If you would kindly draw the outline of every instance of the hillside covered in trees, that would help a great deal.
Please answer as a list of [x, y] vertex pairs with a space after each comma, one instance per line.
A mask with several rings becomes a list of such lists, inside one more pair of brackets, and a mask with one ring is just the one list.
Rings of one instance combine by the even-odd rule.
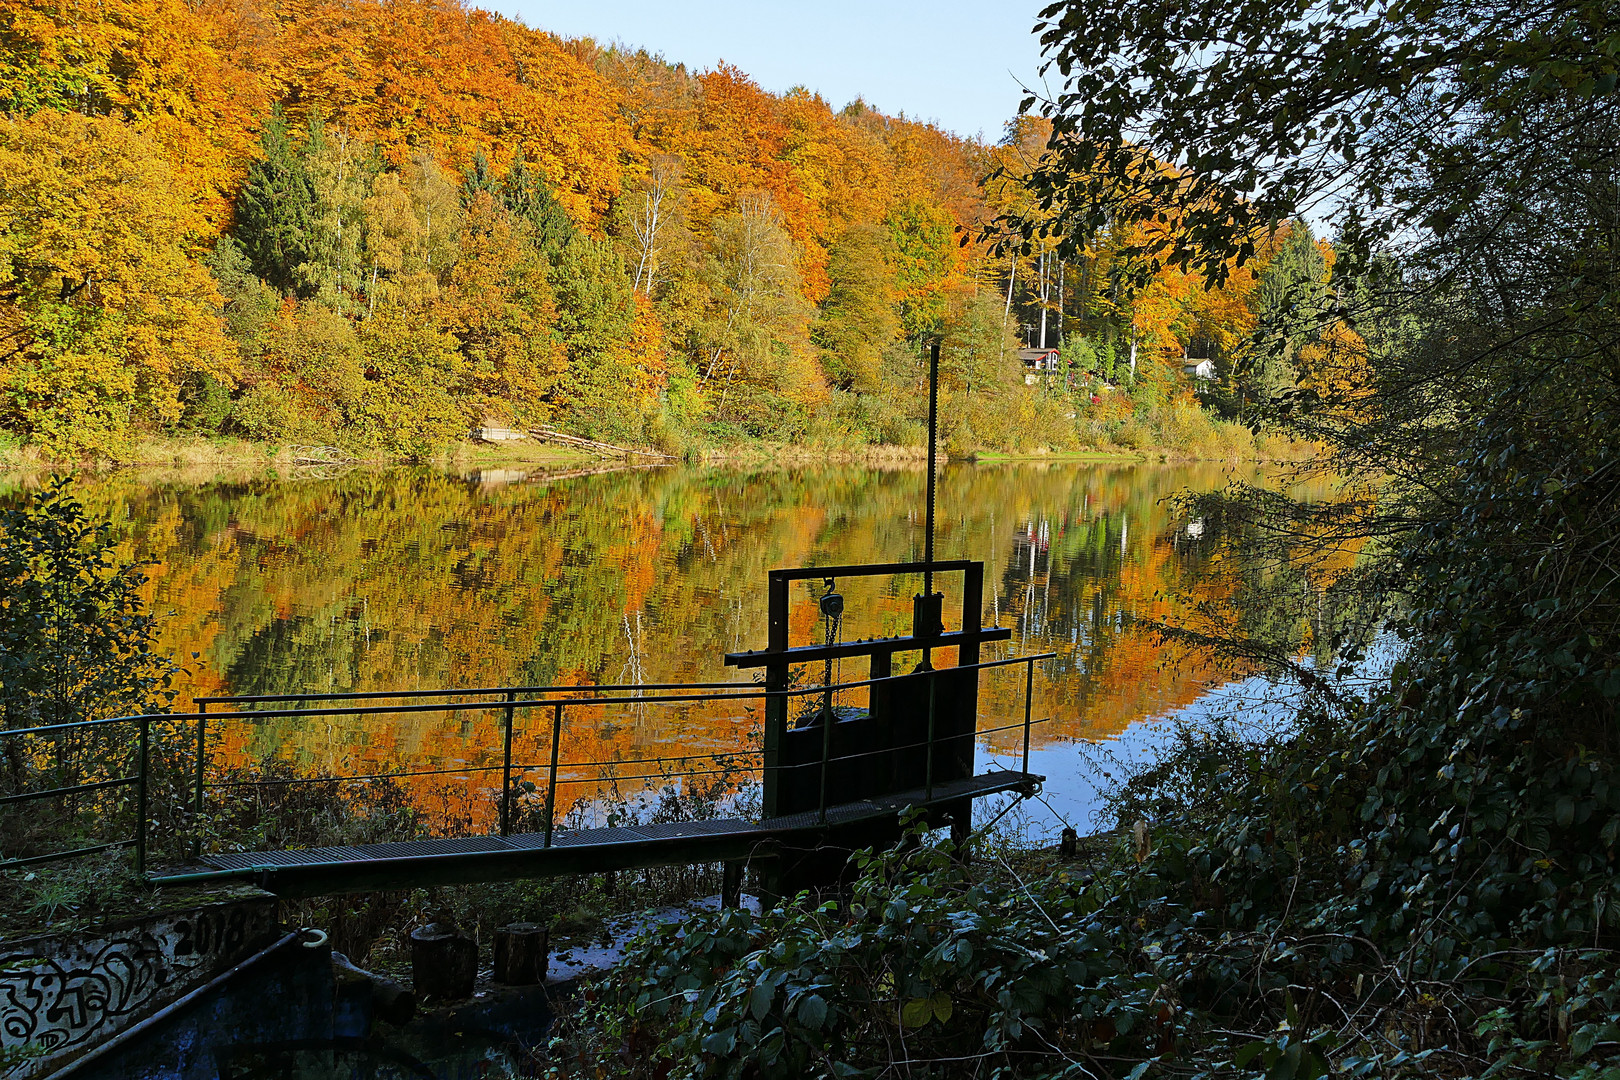
[[[591, 436], [682, 449], [756, 440], [914, 445], [921, 440], [923, 340], [943, 339], [946, 433], [952, 449], [1182, 444], [1211, 457], [1250, 451], [1247, 431], [1209, 422], [1207, 405], [1241, 419], [1246, 401], [1308, 371], [1235, 372], [1257, 324], [1294, 306], [1297, 280], [1325, 292], [1332, 252], [1289, 224], [1214, 292], [1202, 278], [1162, 269], [1141, 293], [1122, 287], [1140, 268], [1121, 256], [1133, 239], [1102, 230], [1060, 259], [1053, 239], [1001, 254], [996, 220], [1031, 209], [1023, 179], [1045, 151], [1046, 122], [1022, 118], [993, 146], [855, 102], [838, 109], [803, 89], [773, 96], [731, 66], [697, 74], [659, 57], [566, 40], [448, 0], [342, 3], [325, 0], [19, 0], [0, 11], [0, 438], [48, 458], [125, 457], [134, 441], [169, 435], [228, 435], [265, 441], [338, 443], [358, 452], [419, 455], [486, 423], [517, 428], [548, 422]], [[1019, 348], [1062, 348], [1058, 370], [1027, 378]], [[1201, 384], [1183, 373], [1186, 359], [1211, 359], [1218, 379]]]

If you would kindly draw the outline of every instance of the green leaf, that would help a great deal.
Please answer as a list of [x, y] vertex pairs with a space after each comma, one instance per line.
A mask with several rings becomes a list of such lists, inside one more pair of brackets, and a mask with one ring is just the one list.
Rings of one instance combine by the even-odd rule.
[[704, 1038], [701, 1045], [704, 1051], [719, 1056], [729, 1055], [736, 1046], [736, 1040], [735, 1029], [729, 1028], [712, 1033]]
[[774, 998], [775, 987], [768, 983], [762, 983], [754, 987], [749, 996], [748, 1010], [756, 1020], [763, 1020], [770, 1010]]
[[916, 998], [906, 1003], [903, 1007], [901, 1013], [901, 1020], [904, 1027], [911, 1028], [919, 1028], [927, 1024], [934, 1015], [932, 1001], [928, 998]]
[[1291, 1080], [1299, 1074], [1302, 1055], [1302, 1044], [1293, 1041], [1287, 1048], [1276, 1062], [1268, 1070], [1268, 1080]]
[[953, 1013], [953, 1002], [949, 994], [942, 991], [933, 995], [930, 999], [932, 1013], [942, 1024], [949, 1021]]
[[814, 994], [806, 995], [798, 1004], [796, 1014], [800, 1022], [813, 1030], [819, 1030], [825, 1022], [828, 1011], [827, 1003], [821, 996]]
[[1258, 1040], [1246, 1044], [1238, 1050], [1234, 1056], [1234, 1064], [1240, 1068], [1247, 1066], [1268, 1044], [1262, 1040]]

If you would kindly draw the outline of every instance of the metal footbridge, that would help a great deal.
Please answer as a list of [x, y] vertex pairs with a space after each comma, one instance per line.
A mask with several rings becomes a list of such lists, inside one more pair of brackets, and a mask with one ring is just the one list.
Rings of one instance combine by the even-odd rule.
[[[763, 671], [763, 681], [619, 686], [525, 686], [361, 693], [197, 697], [194, 711], [0, 731], [6, 752], [44, 754], [72, 739], [96, 741], [117, 764], [111, 776], [68, 776], [54, 787], [0, 795], [0, 818], [32, 811], [40, 799], [99, 824], [102, 833], [67, 851], [0, 850], [0, 869], [130, 847], [138, 874], [153, 886], [242, 879], [286, 897], [596, 873], [668, 865], [724, 862], [732, 892], [745, 865], [755, 866], [766, 891], [784, 895], [836, 879], [850, 850], [897, 840], [908, 809], [926, 824], [967, 832], [975, 798], [1034, 790], [1043, 780], [1028, 769], [1034, 668], [1054, 653], [981, 661], [981, 644], [1009, 639], [1010, 630], [981, 626], [984, 564], [960, 560], [786, 569], [769, 572], [769, 628], [766, 648], [726, 655], [729, 667]], [[220, 832], [265, 788], [298, 784], [349, 785], [376, 782], [457, 784], [486, 812], [453, 835], [344, 846], [255, 848]], [[471, 751], [467, 760], [419, 762], [385, 772], [257, 775], [226, 768], [217, 749], [221, 732], [235, 725], [331, 723], [343, 717], [378, 729], [416, 714], [456, 715]], [[760, 745], [739, 751], [592, 760], [567, 760], [561, 753], [570, 730], [615, 709], [726, 709], [728, 702], [762, 714]], [[676, 784], [719, 775], [728, 792], [718, 805], [738, 807], [751, 792], [759, 812], [686, 821], [565, 828], [558, 820], [559, 791], [619, 791], [622, 784]], [[925, 592], [914, 599], [911, 634], [854, 641], [839, 640], [843, 600], [832, 587], [839, 578], [924, 574]], [[981, 727], [978, 702], [982, 672], [1022, 665], [1024, 677], [1023, 716]], [[818, 601], [827, 633], [821, 643], [789, 644], [789, 586], [796, 581], [824, 581], [826, 590]], [[974, 748], [985, 735], [1022, 730], [1022, 768], [974, 772]], [[958, 628], [946, 631], [935, 574], [963, 574]], [[832, 662], [861, 656], [870, 662], [866, 679], [833, 682]], [[916, 668], [896, 673], [895, 657], [917, 653]], [[827, 675], [816, 685], [797, 685], [807, 667]], [[118, 822], [132, 829], [121, 837], [105, 835]], [[864, 695], [862, 707], [834, 704]]]
[[[938, 785], [931, 800], [924, 790], [828, 806], [825, 815], [814, 811], [757, 820], [731, 818], [561, 831], [550, 837], [541, 832], [436, 839], [368, 845], [209, 855], [201, 860], [219, 876], [241, 877], [281, 896], [296, 897], [343, 891], [362, 891], [600, 873], [660, 866], [724, 862], [732, 867], [780, 860], [785, 852], [812, 852], [847, 827], [886, 824], [907, 808], [922, 810], [997, 793], [1032, 789], [1043, 778], [1019, 771], [998, 771]], [[196, 880], [197, 875], [183, 873], [153, 882]]]

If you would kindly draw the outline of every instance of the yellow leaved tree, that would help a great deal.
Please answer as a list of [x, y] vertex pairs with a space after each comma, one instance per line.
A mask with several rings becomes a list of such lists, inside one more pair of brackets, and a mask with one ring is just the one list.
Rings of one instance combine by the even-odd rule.
[[97, 453], [117, 458], [130, 435], [174, 424], [182, 415], [184, 399], [206, 381], [233, 382], [236, 353], [224, 336], [215, 282], [198, 259], [209, 225], [157, 142], [117, 119], [45, 110], [21, 120], [0, 117], [0, 425], [31, 439], [55, 456]]

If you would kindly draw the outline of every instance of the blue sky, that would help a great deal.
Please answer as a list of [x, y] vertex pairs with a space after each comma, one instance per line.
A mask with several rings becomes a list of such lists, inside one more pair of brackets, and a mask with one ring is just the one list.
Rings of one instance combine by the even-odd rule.
[[936, 0], [932, 4], [886, 0], [823, 0], [815, 4], [728, 0], [681, 2], [642, 0], [474, 0], [475, 5], [522, 19], [528, 25], [570, 37], [588, 36], [605, 45], [618, 40], [701, 70], [726, 60], [749, 74], [765, 88], [779, 93], [799, 84], [819, 92], [836, 108], [859, 96], [881, 110], [933, 122], [960, 135], [999, 139], [1002, 124], [1015, 113], [1021, 96], [1020, 83], [1035, 85], [1039, 46], [1031, 30], [1041, 3]]

